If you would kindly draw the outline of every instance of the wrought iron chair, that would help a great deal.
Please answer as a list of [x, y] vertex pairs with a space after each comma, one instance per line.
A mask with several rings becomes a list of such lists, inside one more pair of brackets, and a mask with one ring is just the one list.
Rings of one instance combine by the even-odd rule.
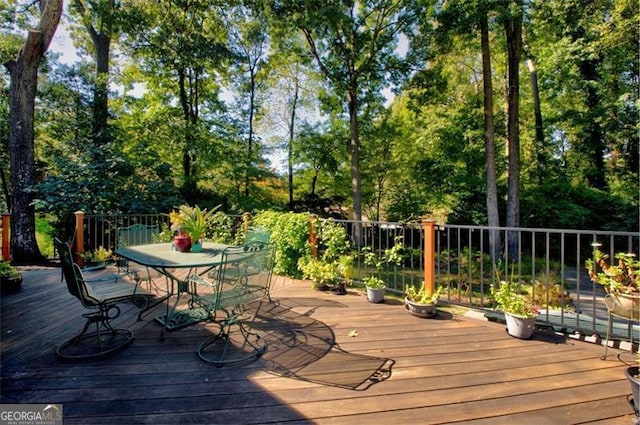
[[[82, 315], [86, 320], [84, 327], [79, 334], [67, 340], [57, 347], [56, 353], [59, 358], [71, 360], [101, 357], [115, 352], [129, 345], [134, 340], [134, 333], [128, 329], [122, 329], [114, 328], [110, 322], [121, 314], [118, 304], [129, 302], [141, 307], [147, 304], [153, 295], [126, 277], [119, 277], [110, 282], [106, 281], [87, 282], [84, 278], [81, 269], [74, 263], [71, 250], [68, 244], [56, 238], [55, 242], [56, 248], [60, 256], [64, 279], [70, 294], [79, 299], [83, 306], [92, 311]], [[91, 325], [95, 325], [95, 332], [90, 332]]]
[[266, 243], [270, 243], [270, 233], [266, 229], [259, 227], [250, 227], [247, 231], [245, 238], [245, 244], [256, 241]]
[[[119, 248], [132, 246], [149, 244], [155, 242], [155, 238], [159, 231], [158, 226], [135, 224], [127, 227], [121, 227], [117, 229], [117, 245]], [[126, 274], [132, 275], [134, 279], [141, 283], [146, 281], [149, 291], [153, 287], [154, 279], [162, 277], [160, 273], [152, 270], [147, 267], [132, 267], [127, 259], [118, 258], [118, 267]]]
[[199, 293], [193, 297], [193, 302], [209, 311], [211, 320], [219, 325], [220, 329], [218, 333], [204, 340], [199, 346], [197, 352], [200, 358], [205, 362], [219, 366], [227, 364], [245, 362], [260, 356], [266, 351], [266, 343], [259, 334], [253, 331], [244, 323], [250, 323], [254, 318], [245, 314], [245, 304], [257, 301], [270, 301], [269, 293], [273, 266], [274, 246], [268, 243], [254, 241], [238, 247], [230, 247], [224, 250], [221, 264], [216, 271], [215, 280], [209, 281], [196, 275], [190, 277], [190, 282], [195, 285], [208, 287], [208, 293]]

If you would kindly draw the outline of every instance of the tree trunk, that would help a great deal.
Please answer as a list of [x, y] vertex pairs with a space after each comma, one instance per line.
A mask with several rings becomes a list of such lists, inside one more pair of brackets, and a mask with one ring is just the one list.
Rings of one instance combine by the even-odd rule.
[[293, 143], [295, 135], [295, 124], [296, 112], [299, 95], [299, 87], [298, 80], [296, 77], [295, 82], [294, 95], [291, 104], [291, 111], [289, 127], [288, 156], [288, 181], [289, 203], [289, 210], [291, 211], [293, 207]]
[[5, 63], [10, 75], [9, 106], [9, 141], [10, 169], [12, 188], [11, 251], [14, 263], [30, 263], [39, 262], [43, 260], [36, 241], [34, 196], [30, 190], [35, 181], [34, 140], [34, 118], [35, 100], [37, 85], [38, 67], [53, 37], [61, 16], [63, 0], [42, 0], [41, 5], [41, 18], [37, 29], [31, 29], [17, 57]]
[[[493, 96], [491, 62], [489, 38], [488, 22], [486, 14], [482, 16], [480, 24], [483, 76], [485, 140], [486, 172], [487, 186], [486, 201], [488, 221], [489, 227], [500, 227], [498, 202], [495, 139], [495, 127], [493, 111]], [[494, 265], [500, 256], [501, 242], [501, 238], [500, 231], [490, 231], [490, 251], [492, 258]]]
[[354, 231], [354, 240], [356, 246], [360, 246], [362, 242], [362, 227], [361, 223], [362, 219], [361, 204], [361, 182], [359, 162], [359, 137], [358, 112], [357, 90], [356, 83], [352, 83], [348, 95], [348, 106], [350, 121], [350, 144], [349, 146], [351, 161], [352, 191], [353, 201], [353, 220], [355, 220]]
[[108, 92], [109, 70], [110, 36], [99, 33], [94, 41], [94, 46], [96, 49], [96, 79], [94, 91], [93, 114], [93, 133], [94, 143], [97, 147], [106, 145], [112, 140], [108, 126]]
[[543, 184], [546, 171], [546, 153], [542, 117], [537, 74], [535, 64], [530, 57], [527, 61], [530, 74], [532, 87], [532, 94], [534, 106], [535, 126], [535, 145], [537, 160], [537, 175], [539, 184]]
[[180, 102], [182, 109], [185, 128], [184, 135], [182, 158], [182, 164], [184, 179], [182, 190], [184, 198], [188, 201], [195, 201], [195, 196], [197, 187], [195, 176], [195, 158], [192, 151], [191, 146], [195, 126], [198, 120], [197, 111], [194, 107], [193, 90], [187, 90], [187, 72], [184, 68], [177, 69], [179, 80], [179, 90]]
[[[515, 9], [519, 11], [517, 15], [511, 16], [504, 22], [508, 53], [508, 107], [507, 116], [508, 162], [508, 190], [506, 227], [519, 227], [519, 219], [520, 152], [519, 139], [519, 67], [522, 49], [522, 0], [512, 0], [511, 3], [515, 5]], [[507, 232], [507, 254], [512, 256], [519, 253], [518, 235], [514, 232]], [[510, 258], [504, 258], [508, 262]]]

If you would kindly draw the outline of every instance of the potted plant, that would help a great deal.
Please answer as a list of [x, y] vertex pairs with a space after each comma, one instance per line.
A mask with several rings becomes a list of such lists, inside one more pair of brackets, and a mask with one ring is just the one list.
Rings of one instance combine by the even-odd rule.
[[193, 207], [183, 205], [176, 211], [174, 211], [169, 214], [172, 225], [171, 228], [176, 234], [174, 241], [174, 245], [179, 251], [186, 252], [191, 251], [196, 252], [200, 252], [202, 248], [201, 239], [205, 237], [207, 228], [211, 217], [219, 207], [219, 205], [210, 210], [202, 209], [197, 205]]
[[101, 268], [105, 267], [106, 263], [112, 256], [112, 251], [101, 246], [96, 249], [84, 252], [81, 256], [84, 261], [85, 267], [97, 268]]
[[640, 294], [637, 280], [640, 267], [640, 262], [635, 259], [635, 254], [631, 253], [616, 253], [613, 257], [617, 260], [616, 264], [608, 264], [609, 256], [600, 251], [597, 247], [601, 245], [596, 243], [594, 246], [594, 257], [585, 262], [585, 266], [592, 281], [603, 286], [606, 293], [605, 299], [605, 303], [608, 309], [612, 314], [632, 320], [636, 320], [640, 319]]
[[380, 278], [376, 276], [367, 276], [363, 278], [363, 282], [365, 286], [367, 294], [367, 300], [372, 303], [380, 303], [384, 301], [385, 294], [386, 288], [385, 282]]
[[333, 287], [336, 294], [341, 295], [347, 294], [345, 285], [351, 283], [354, 266], [354, 258], [349, 240], [344, 227], [336, 223], [331, 219], [314, 222], [314, 230], [317, 236], [316, 245], [317, 256], [307, 255], [298, 259], [298, 268], [306, 279], [311, 279], [314, 289], [326, 290]]
[[443, 288], [437, 288], [436, 291], [432, 292], [423, 285], [418, 289], [412, 285], [407, 285], [405, 288], [405, 306], [410, 313], [416, 316], [426, 318], [435, 316], [437, 312], [437, 304]]
[[538, 314], [537, 308], [529, 298], [524, 296], [524, 292], [520, 283], [501, 281], [498, 287], [491, 286], [491, 293], [498, 308], [504, 312], [507, 328], [507, 332], [512, 336], [523, 339], [530, 339], [535, 329], [535, 324]]
[[394, 245], [390, 248], [386, 249], [383, 255], [376, 255], [369, 246], [363, 249], [365, 252], [364, 261], [365, 265], [373, 267], [375, 271], [375, 275], [365, 276], [362, 280], [365, 286], [367, 294], [367, 300], [372, 303], [379, 303], [384, 301], [386, 286], [385, 282], [382, 277], [382, 273], [386, 265], [394, 265], [399, 266], [402, 262], [402, 253], [404, 246], [402, 242], [402, 236], [396, 236], [394, 239]]
[[636, 366], [628, 366], [625, 370], [625, 375], [630, 384], [632, 392], [632, 398], [629, 402], [631, 403], [634, 410], [637, 415], [639, 413], [640, 405], [640, 351], [636, 355]]
[[322, 259], [308, 256], [299, 259], [298, 264], [298, 268], [302, 273], [304, 278], [311, 280], [314, 289], [323, 290], [327, 290], [332, 285], [337, 284], [338, 274], [335, 265]]
[[22, 283], [23, 278], [18, 269], [13, 266], [7, 261], [0, 261], [0, 277], [1, 293], [12, 293], [18, 291]]

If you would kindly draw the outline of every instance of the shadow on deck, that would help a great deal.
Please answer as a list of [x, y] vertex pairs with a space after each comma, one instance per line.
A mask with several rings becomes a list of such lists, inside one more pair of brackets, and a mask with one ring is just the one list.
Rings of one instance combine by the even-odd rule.
[[606, 423], [628, 425], [634, 417], [627, 400], [630, 388], [614, 349], [606, 360], [599, 360], [603, 348], [541, 330], [529, 342], [508, 337], [502, 325], [441, 310], [436, 319], [421, 319], [408, 315], [400, 303], [368, 304], [363, 293], [353, 290], [342, 296], [312, 290], [308, 283], [277, 277], [272, 289], [273, 303], [256, 303], [250, 307], [256, 318], [254, 328], [267, 340], [267, 350], [260, 360], [240, 366], [215, 367], [200, 361], [195, 352], [198, 343], [215, 330], [215, 325], [202, 323], [168, 333], [165, 340], [160, 340], [160, 326], [150, 317], [138, 322], [135, 307], [126, 307], [117, 324], [134, 330], [137, 339], [125, 350], [105, 359], [72, 363], [56, 360], [55, 345], [81, 330], [83, 309], [60, 280], [60, 269], [26, 268], [23, 287], [19, 293], [1, 296], [2, 352], [1, 403], [62, 403], [65, 424], [247, 424], [286, 423], [349, 424], [443, 423], [540, 424]]

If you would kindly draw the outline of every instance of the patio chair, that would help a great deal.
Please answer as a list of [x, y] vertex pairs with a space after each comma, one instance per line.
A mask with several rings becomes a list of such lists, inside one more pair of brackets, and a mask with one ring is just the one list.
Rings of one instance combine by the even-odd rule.
[[[86, 282], [79, 266], [73, 262], [73, 257], [69, 245], [56, 238], [55, 244], [60, 256], [63, 274], [69, 293], [78, 299], [89, 312], [82, 315], [86, 320], [84, 327], [79, 334], [65, 341], [57, 347], [56, 352], [57, 356], [62, 359], [72, 360], [102, 357], [115, 352], [129, 345], [134, 340], [134, 333], [128, 329], [122, 329], [114, 328], [110, 322], [118, 317], [121, 311], [117, 304], [129, 302], [141, 307], [147, 304], [152, 294], [145, 290], [125, 276], [120, 276], [109, 282], [105, 281]], [[95, 331], [90, 331], [91, 325], [95, 325]]]
[[250, 329], [250, 324], [255, 318], [246, 314], [245, 304], [257, 301], [270, 301], [269, 292], [273, 265], [274, 245], [256, 241], [237, 247], [230, 247], [223, 250], [221, 263], [212, 282], [196, 275], [190, 277], [190, 282], [198, 287], [208, 287], [208, 293], [199, 293], [193, 297], [193, 302], [208, 310], [212, 321], [218, 324], [220, 328], [218, 333], [204, 340], [199, 346], [197, 352], [199, 357], [205, 362], [219, 366], [227, 364], [245, 362], [260, 356], [266, 351], [266, 343], [259, 334]]
[[[121, 227], [117, 229], [117, 244], [118, 248], [149, 244], [155, 243], [155, 237], [159, 231], [158, 226], [135, 224], [127, 227]], [[118, 258], [118, 266], [125, 274], [129, 274], [133, 276], [135, 280], [147, 283], [147, 287], [150, 291], [153, 285], [153, 280], [163, 276], [158, 272], [142, 266], [136, 267], [132, 267], [127, 259]]]
[[245, 244], [256, 241], [266, 243], [270, 243], [270, 233], [266, 229], [259, 227], [250, 227], [247, 231], [245, 238]]

